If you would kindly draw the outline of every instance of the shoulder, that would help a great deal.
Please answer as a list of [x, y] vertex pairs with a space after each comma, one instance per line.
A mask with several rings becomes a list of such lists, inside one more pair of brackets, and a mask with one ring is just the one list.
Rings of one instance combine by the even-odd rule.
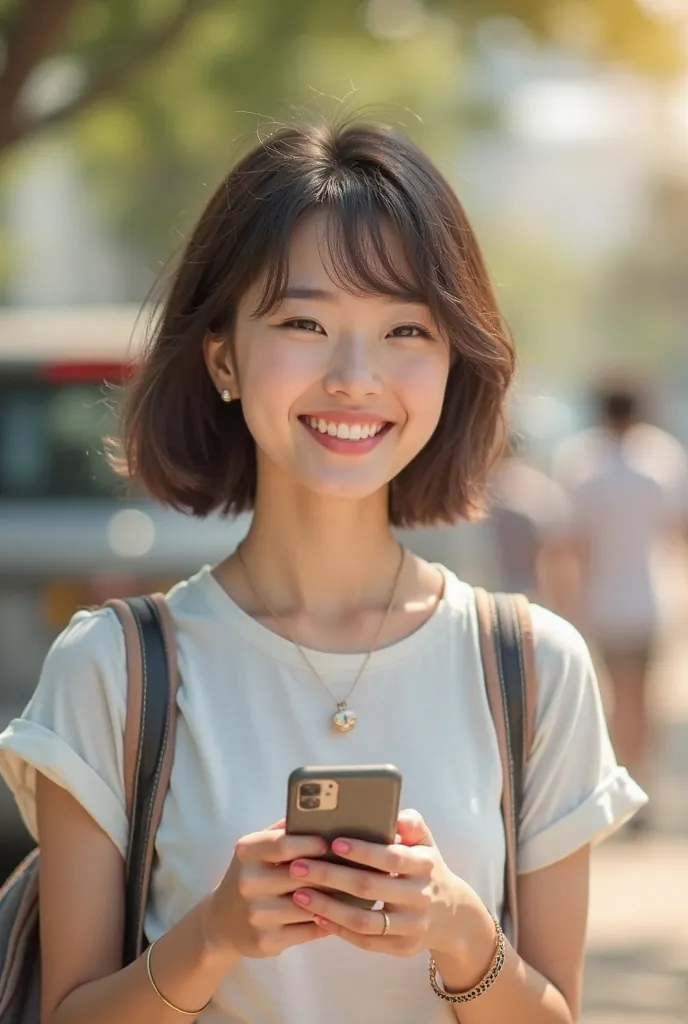
[[36, 692], [38, 697], [50, 690], [58, 691], [69, 690], [72, 700], [87, 708], [96, 691], [106, 690], [124, 700], [126, 684], [126, 656], [123, 631], [117, 616], [111, 608], [105, 607], [90, 611], [80, 611], [74, 614], [68, 625], [53, 643], [46, 657], [41, 674], [40, 684]]
[[542, 717], [555, 704], [573, 711], [591, 690], [597, 692], [597, 681], [588, 645], [579, 630], [568, 621], [542, 606], [531, 603], [530, 608], [535, 653], [538, 693], [538, 718]]
[[638, 424], [630, 430], [627, 444], [630, 457], [642, 472], [654, 479], [661, 485], [670, 487], [682, 481], [688, 471], [688, 459], [684, 447], [674, 436], [659, 428], [648, 424]]
[[[215, 616], [217, 612], [219, 585], [214, 579], [211, 565], [205, 565], [189, 578], [179, 581], [164, 595], [168, 606], [176, 622], [181, 622], [187, 617], [194, 619], [211, 618]], [[223, 597], [223, 605], [227, 602]]]
[[[57, 672], [61, 675], [71, 672], [82, 675], [81, 669], [124, 683], [126, 676], [126, 660], [125, 635], [118, 616], [111, 606], [104, 606], [89, 610], [80, 610], [75, 613], [66, 627], [53, 643], [46, 658], [44, 671]], [[205, 567], [195, 575], [176, 584], [165, 596], [177, 630], [187, 617], [212, 616], [212, 609], [208, 601], [210, 567]]]
[[552, 611], [535, 603], [530, 603], [530, 609], [534, 640], [537, 653], [540, 660], [563, 660], [573, 657], [589, 657], [587, 644], [579, 630], [570, 622]]
[[124, 636], [118, 617], [110, 606], [89, 610], [81, 610], [75, 613], [66, 627], [53, 643], [45, 660], [53, 665], [64, 664], [75, 664], [80, 662], [97, 663], [118, 663], [124, 655]]

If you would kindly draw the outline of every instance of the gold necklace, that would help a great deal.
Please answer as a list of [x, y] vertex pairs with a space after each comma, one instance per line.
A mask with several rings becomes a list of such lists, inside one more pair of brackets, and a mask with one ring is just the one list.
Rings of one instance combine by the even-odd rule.
[[371, 648], [367, 652], [345, 699], [337, 700], [308, 657], [302, 647], [284, 621], [271, 607], [263, 595], [259, 594], [247, 569], [242, 550], [242, 545], [238, 546], [236, 553], [249, 586], [258, 600], [278, 623], [290, 641], [295, 647], [308, 668], [335, 703], [337, 708], [331, 719], [331, 725], [337, 730], [344, 733], [352, 730], [357, 722], [357, 715], [347, 704], [377, 646], [378, 640], [386, 624], [395, 600], [406, 553], [405, 549], [400, 546], [401, 556], [395, 575], [388, 605], [375, 634]]

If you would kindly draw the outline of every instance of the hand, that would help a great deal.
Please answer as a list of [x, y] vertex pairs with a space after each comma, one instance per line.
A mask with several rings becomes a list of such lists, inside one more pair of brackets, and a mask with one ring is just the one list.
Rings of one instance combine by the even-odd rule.
[[297, 858], [320, 856], [327, 851], [327, 844], [321, 838], [286, 835], [283, 820], [266, 830], [245, 836], [238, 841], [229, 869], [207, 903], [205, 919], [206, 942], [212, 949], [251, 958], [274, 957], [287, 948], [324, 937], [326, 933], [315, 924], [313, 914], [295, 905], [290, 895], [302, 884], [290, 874], [288, 863]]
[[[436, 957], [465, 966], [467, 978], [475, 972], [474, 960], [478, 957], [488, 965], [495, 931], [489, 913], [470, 886], [449, 870], [420, 814], [408, 810], [399, 817], [397, 843], [387, 846], [343, 838], [334, 842], [331, 847], [339, 856], [365, 867], [359, 868], [301, 858], [291, 863], [291, 877], [310, 887], [297, 889], [293, 895], [294, 902], [315, 916], [316, 924], [328, 934], [334, 934], [362, 949], [402, 956], [413, 956], [427, 949]], [[385, 918], [379, 910], [368, 910], [349, 905], [309, 886], [330, 888], [369, 900], [384, 902], [390, 929], [383, 937]], [[488, 937], [487, 950], [483, 950], [485, 933]]]

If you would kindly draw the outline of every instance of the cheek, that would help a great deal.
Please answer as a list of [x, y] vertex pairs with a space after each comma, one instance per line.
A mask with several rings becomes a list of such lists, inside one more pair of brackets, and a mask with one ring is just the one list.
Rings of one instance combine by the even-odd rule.
[[449, 359], [434, 356], [430, 358], [411, 360], [400, 369], [396, 379], [396, 390], [404, 405], [408, 416], [409, 425], [429, 435], [434, 429], [440, 417], [447, 384], [449, 368]]
[[296, 399], [312, 385], [313, 380], [317, 379], [320, 371], [316, 359], [307, 359], [307, 354], [292, 345], [269, 339], [259, 338], [246, 352], [241, 369], [241, 386], [244, 414], [249, 424], [267, 421], [272, 425], [280, 418], [285, 418]]

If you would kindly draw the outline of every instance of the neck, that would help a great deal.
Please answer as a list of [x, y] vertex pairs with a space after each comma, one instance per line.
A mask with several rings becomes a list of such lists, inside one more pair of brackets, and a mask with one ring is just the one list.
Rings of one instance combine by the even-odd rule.
[[388, 516], [388, 497], [386, 489], [359, 501], [330, 499], [302, 489], [278, 494], [266, 494], [260, 483], [252, 525], [242, 547], [242, 554], [259, 598], [264, 596], [279, 615], [303, 612], [323, 617], [334, 617], [365, 606], [380, 607], [389, 600], [390, 587], [399, 564], [400, 548], [391, 531]]

